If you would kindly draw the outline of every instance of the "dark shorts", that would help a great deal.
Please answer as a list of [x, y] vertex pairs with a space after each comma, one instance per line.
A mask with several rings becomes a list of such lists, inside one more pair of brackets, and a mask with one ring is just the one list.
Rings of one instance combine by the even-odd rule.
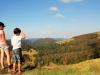
[[17, 65], [17, 63], [21, 64], [22, 62], [22, 49], [20, 48], [16, 49], [14, 49], [13, 52], [14, 63], [16, 63]]

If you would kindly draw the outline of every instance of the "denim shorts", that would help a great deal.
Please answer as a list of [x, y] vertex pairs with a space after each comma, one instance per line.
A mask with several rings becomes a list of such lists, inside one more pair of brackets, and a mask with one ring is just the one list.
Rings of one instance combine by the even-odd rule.
[[14, 49], [13, 52], [14, 63], [17, 64], [19, 63], [20, 65], [22, 62], [22, 49], [20, 48], [16, 49]]

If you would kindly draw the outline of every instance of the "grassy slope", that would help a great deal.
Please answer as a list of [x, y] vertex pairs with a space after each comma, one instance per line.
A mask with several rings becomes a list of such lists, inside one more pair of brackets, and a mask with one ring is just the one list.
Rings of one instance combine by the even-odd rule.
[[70, 65], [66, 66], [68, 65], [58, 66], [56, 65], [46, 66], [41, 69], [37, 68], [38, 69], [29, 70], [25, 72], [25, 75], [100, 75], [100, 59], [92, 59], [94, 60], [89, 60], [76, 64]]

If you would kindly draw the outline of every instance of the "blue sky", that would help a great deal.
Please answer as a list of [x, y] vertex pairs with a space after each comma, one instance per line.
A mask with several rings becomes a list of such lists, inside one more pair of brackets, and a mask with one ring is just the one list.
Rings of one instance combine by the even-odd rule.
[[100, 0], [0, 0], [0, 21], [4, 23], [6, 26], [5, 30], [6, 36], [6, 38], [11, 38], [13, 35], [13, 29], [17, 27], [24, 31], [28, 39], [29, 38], [70, 38], [79, 35], [94, 32], [96, 32], [100, 30]]

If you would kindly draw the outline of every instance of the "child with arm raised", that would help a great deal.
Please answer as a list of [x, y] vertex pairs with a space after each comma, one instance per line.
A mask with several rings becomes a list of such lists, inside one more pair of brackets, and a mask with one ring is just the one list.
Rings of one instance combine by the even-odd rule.
[[[22, 74], [21, 68], [22, 58], [22, 49], [21, 40], [26, 38], [25, 34], [23, 33], [25, 32], [21, 32], [22, 31], [18, 28], [15, 28], [14, 31], [14, 35], [11, 39], [11, 41], [13, 48], [13, 55], [14, 59], [13, 68], [13, 73], [16, 73], [16, 67], [18, 63], [18, 68], [19, 74]], [[20, 32], [21, 34], [21, 35], [20, 37]]]

